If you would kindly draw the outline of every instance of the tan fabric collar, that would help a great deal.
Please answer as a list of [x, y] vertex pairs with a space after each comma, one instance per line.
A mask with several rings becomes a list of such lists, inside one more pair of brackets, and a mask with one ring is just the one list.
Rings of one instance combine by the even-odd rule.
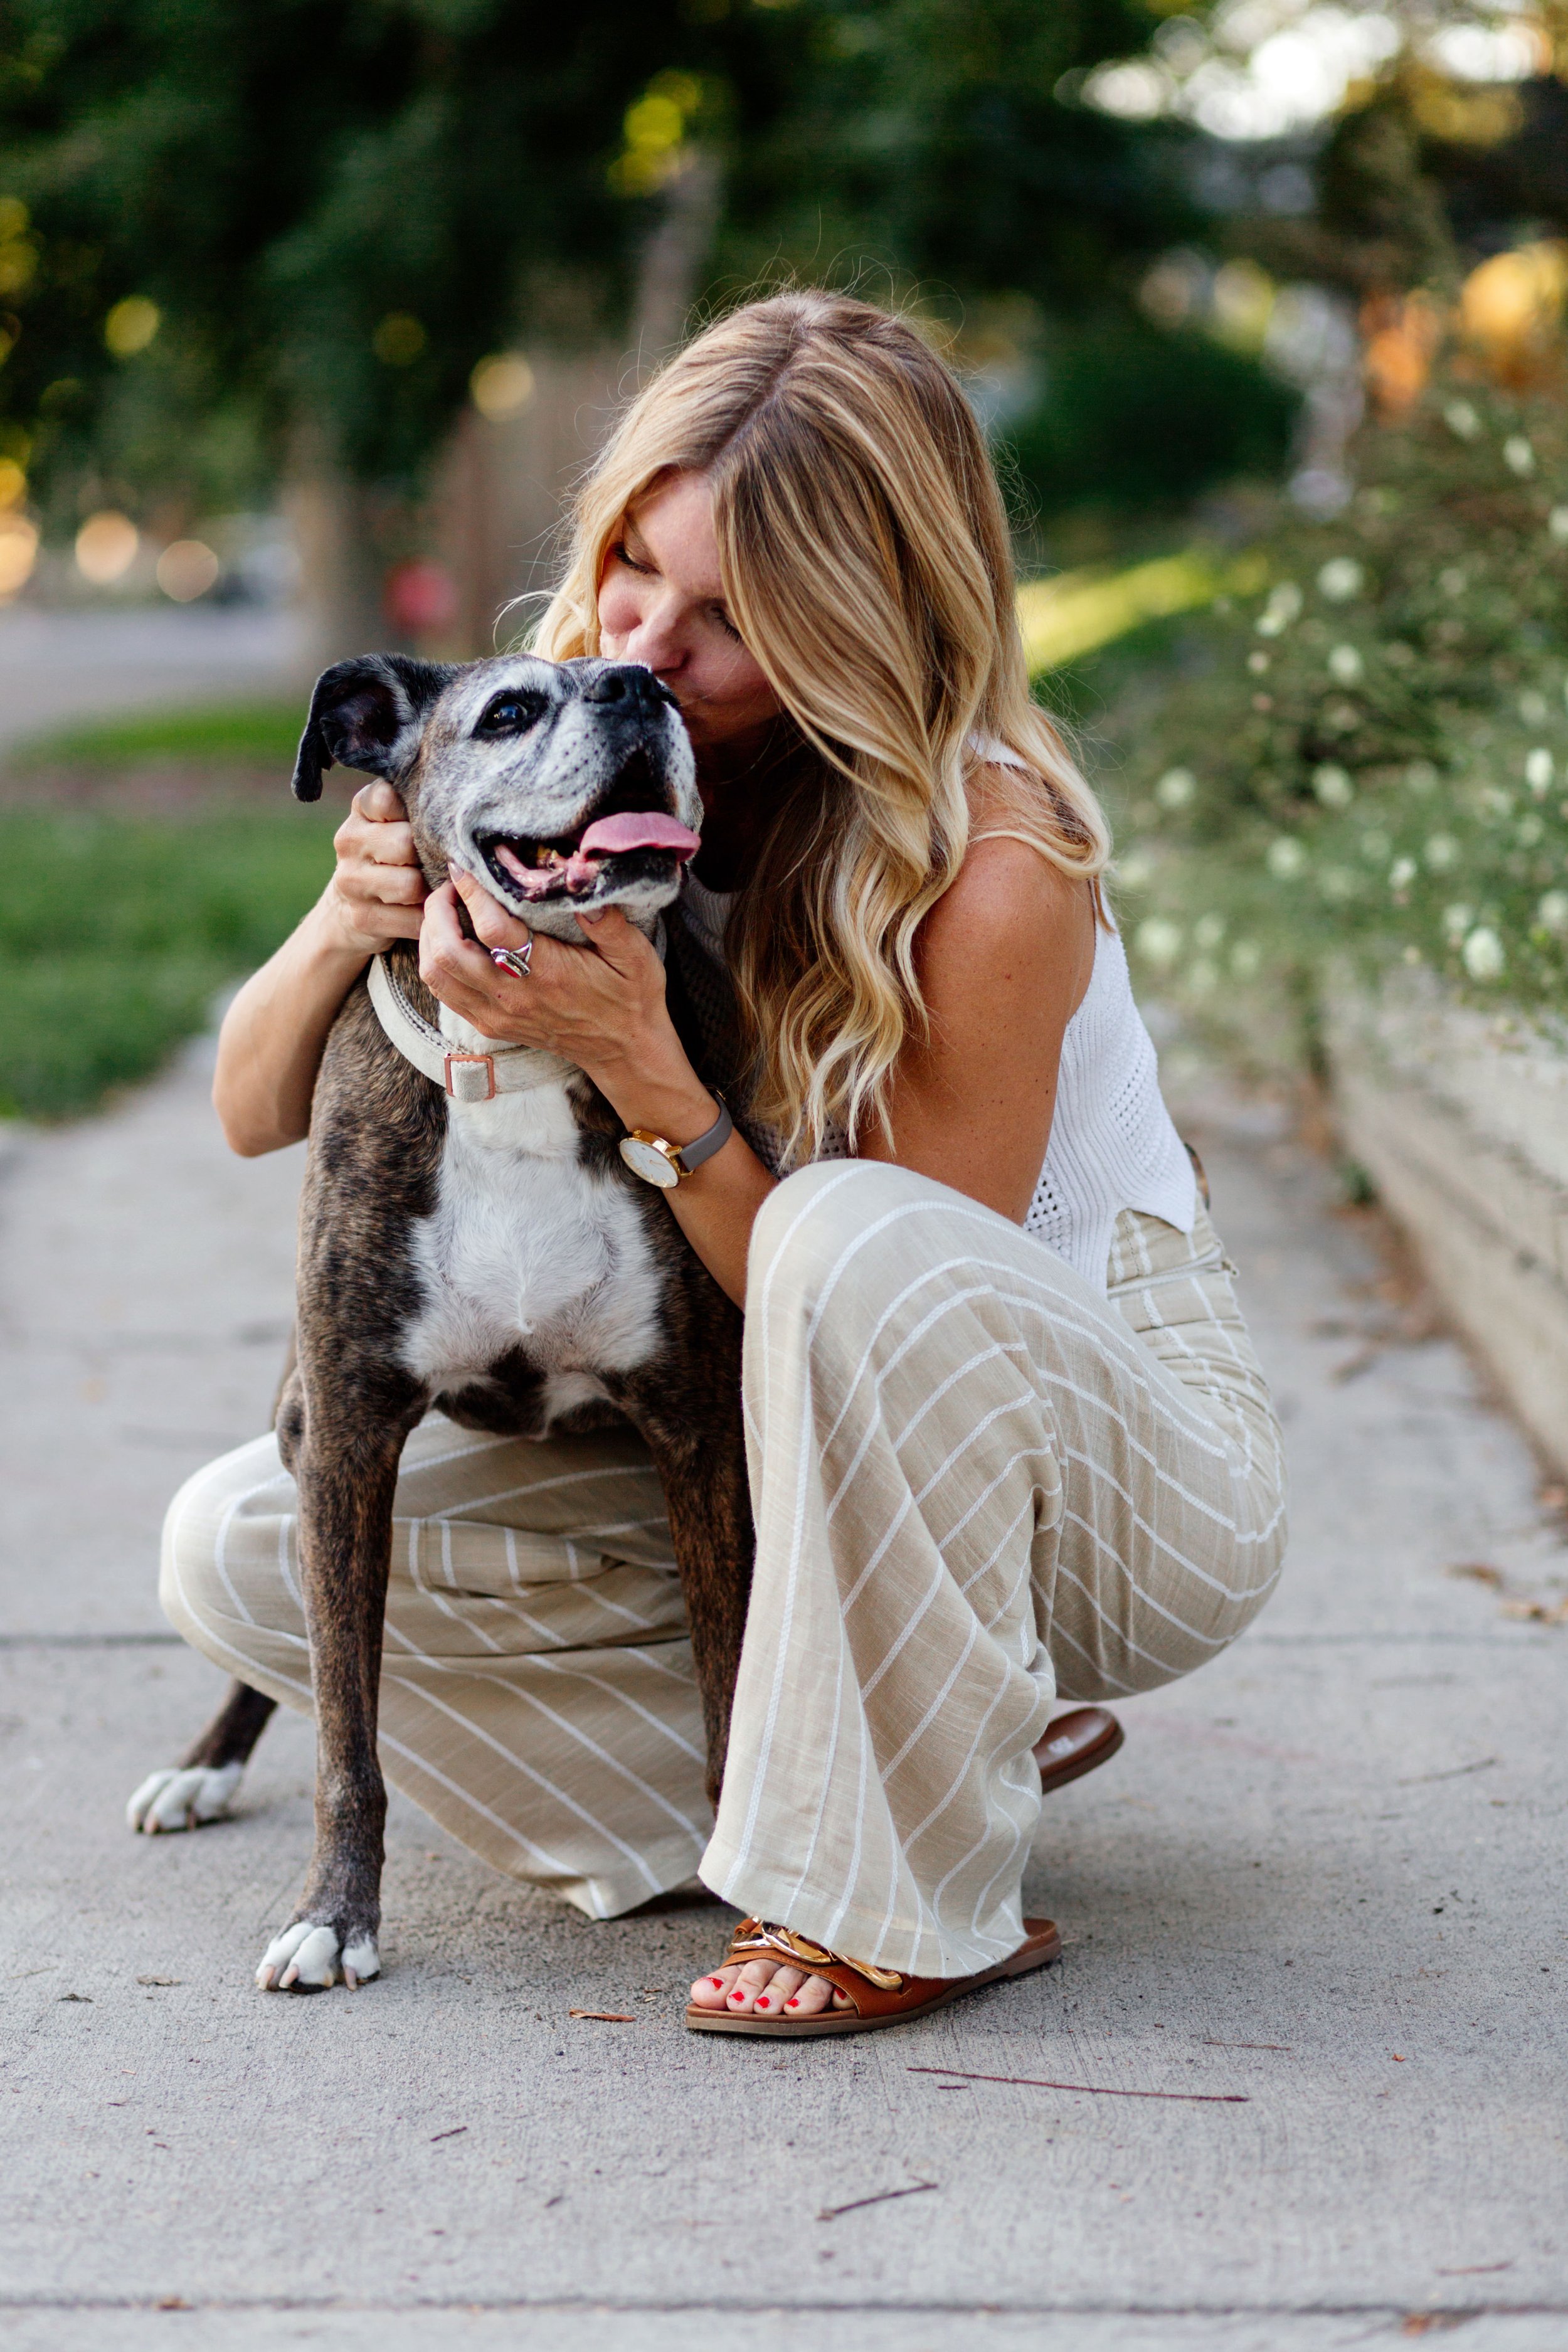
[[384, 1034], [400, 1054], [457, 1102], [473, 1103], [562, 1082], [573, 1074], [574, 1065], [545, 1050], [528, 1046], [495, 1046], [487, 1052], [455, 1045], [409, 1003], [384, 956], [374, 958], [367, 975], [370, 999]]

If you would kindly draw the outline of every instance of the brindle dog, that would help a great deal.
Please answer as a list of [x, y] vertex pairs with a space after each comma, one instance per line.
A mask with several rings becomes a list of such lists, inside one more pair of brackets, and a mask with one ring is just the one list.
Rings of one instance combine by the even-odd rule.
[[[465, 1101], [489, 1046], [422, 988], [411, 949], [386, 958], [406, 1002], [447, 1039], [467, 1083], [457, 1094], [422, 1075], [389, 1039], [362, 981], [333, 1024], [315, 1089], [300, 1227], [297, 1364], [279, 1400], [279, 1444], [298, 1486], [300, 1561], [318, 1727], [315, 1847], [301, 1901], [257, 1971], [260, 1985], [309, 1992], [376, 1975], [385, 1794], [376, 1750], [378, 1690], [395, 1486], [406, 1435], [432, 1406], [466, 1427], [524, 1437], [628, 1422], [645, 1437], [664, 1486], [708, 1737], [710, 1797], [718, 1799], [753, 1549], [740, 1404], [741, 1316], [700, 1263], [664, 1202], [620, 1160], [621, 1122], [583, 1072], [543, 1055], [530, 1090]], [[577, 910], [617, 904], [648, 935], [674, 897], [700, 819], [690, 747], [672, 697], [645, 668], [588, 659], [558, 666], [523, 656], [449, 667], [384, 655], [337, 665], [318, 681], [294, 775], [295, 793], [314, 800], [333, 761], [389, 779], [404, 797], [423, 868], [432, 887], [458, 862], [532, 929], [581, 946]], [[232, 1790], [272, 1703], [237, 1684], [180, 1776]]]

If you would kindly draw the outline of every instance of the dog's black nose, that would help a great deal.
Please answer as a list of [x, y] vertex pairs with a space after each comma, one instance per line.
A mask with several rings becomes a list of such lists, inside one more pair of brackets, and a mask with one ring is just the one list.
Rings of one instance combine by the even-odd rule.
[[623, 706], [629, 714], [652, 716], [659, 707], [676, 707], [676, 696], [648, 669], [639, 665], [627, 664], [607, 668], [583, 688], [584, 698], [593, 704]]

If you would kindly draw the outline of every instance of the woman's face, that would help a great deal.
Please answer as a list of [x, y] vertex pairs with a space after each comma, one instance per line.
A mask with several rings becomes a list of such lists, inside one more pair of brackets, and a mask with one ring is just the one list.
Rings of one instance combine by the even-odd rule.
[[724, 747], [742, 750], [777, 717], [780, 706], [761, 667], [742, 642], [727, 613], [713, 527], [710, 482], [701, 472], [677, 472], [662, 482], [629, 513], [608, 550], [599, 585], [597, 608], [603, 655], [645, 664], [675, 693], [699, 757]]

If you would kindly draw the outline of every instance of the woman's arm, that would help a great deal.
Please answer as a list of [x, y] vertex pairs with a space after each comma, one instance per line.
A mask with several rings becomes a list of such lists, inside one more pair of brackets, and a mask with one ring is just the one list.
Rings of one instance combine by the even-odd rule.
[[957, 879], [926, 918], [917, 940], [917, 966], [930, 1017], [929, 1041], [910, 1045], [896, 1069], [889, 1102], [890, 1136], [869, 1130], [859, 1143], [860, 1156], [900, 1164], [938, 1180], [1021, 1223], [1036, 1189], [1050, 1136], [1062, 1038], [1092, 975], [1096, 917], [1089, 886], [1065, 876], [1037, 851], [1013, 839], [992, 839], [972, 847]]
[[400, 798], [390, 785], [377, 781], [355, 793], [350, 814], [335, 836], [336, 869], [321, 899], [272, 958], [237, 992], [220, 1029], [213, 1098], [229, 1147], [245, 1157], [259, 1155], [302, 1139], [308, 1131], [312, 1093], [326, 1038], [342, 1003], [371, 956], [396, 940], [418, 937], [426, 889]]

